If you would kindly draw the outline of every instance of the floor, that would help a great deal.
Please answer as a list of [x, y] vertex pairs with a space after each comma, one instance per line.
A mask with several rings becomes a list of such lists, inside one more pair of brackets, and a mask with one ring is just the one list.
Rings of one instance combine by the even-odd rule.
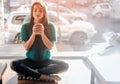
[[[64, 72], [65, 73], [60, 73], [59, 76], [63, 79], [57, 83], [60, 84], [90, 84], [90, 78], [91, 72], [90, 71], [86, 66], [83, 61], [84, 60], [63, 60], [65, 61], [69, 64], [69, 68], [68, 71]], [[11, 60], [0, 60], [0, 62], [3, 62], [1, 63], [6, 62], [8, 64], [7, 67], [7, 68], [3, 76], [3, 84], [17, 84], [17, 77], [16, 73], [11, 70], [9, 66]]]

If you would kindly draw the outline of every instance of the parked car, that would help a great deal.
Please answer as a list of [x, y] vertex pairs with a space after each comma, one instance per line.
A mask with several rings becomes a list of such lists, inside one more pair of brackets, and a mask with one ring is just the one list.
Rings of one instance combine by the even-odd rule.
[[93, 17], [101, 18], [102, 17], [109, 17], [111, 13], [112, 9], [112, 7], [110, 3], [100, 3], [93, 5], [91, 8], [90, 12], [91, 12]]
[[72, 24], [64, 18], [60, 16], [58, 20], [57, 16], [58, 17], [56, 12], [52, 11], [49, 11], [48, 15], [49, 14], [50, 21], [54, 22], [57, 26], [58, 25], [61, 31], [61, 34], [62, 40], [66, 40], [70, 42], [70, 44], [74, 45], [77, 44], [78, 45], [79, 44], [83, 44], [89, 41], [96, 33], [96, 31], [93, 24], [86, 21], [78, 20], [74, 21]]
[[[66, 40], [70, 42], [72, 44], [81, 44], [86, 43], [84, 42], [90, 39], [95, 35], [96, 31], [93, 24], [92, 24], [88, 22], [78, 20], [80, 21], [76, 21], [73, 23], [72, 24], [63, 17], [61, 16], [58, 17], [56, 12], [52, 11], [48, 11], [49, 20], [54, 23], [58, 26], [59, 29], [60, 27], [62, 40]], [[6, 40], [6, 43], [12, 42], [16, 43], [20, 43], [20, 33], [21, 25], [25, 22], [29, 20], [29, 12], [20, 11], [18, 12], [12, 12], [9, 17], [6, 23], [5, 27], [7, 32], [6, 38], [5, 42]], [[58, 34], [60, 33], [57, 33], [58, 38], [59, 40], [59, 36]]]
[[22, 25], [27, 19], [29, 16], [29, 12], [27, 11], [13, 11], [15, 12], [11, 12], [7, 19], [7, 20], [5, 24], [5, 32], [6, 30], [5, 37], [5, 43], [20, 43], [21, 42], [20, 39], [20, 30], [22, 29], [20, 29]]

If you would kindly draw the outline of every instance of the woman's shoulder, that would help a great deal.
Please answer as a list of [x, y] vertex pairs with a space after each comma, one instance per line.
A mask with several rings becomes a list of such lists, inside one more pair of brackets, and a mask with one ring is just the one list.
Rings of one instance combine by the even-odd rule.
[[56, 25], [52, 22], [48, 22], [48, 25], [50, 26], [54, 26]]
[[33, 23], [28, 22], [24, 22], [26, 23], [23, 23], [23, 26], [31, 25]]
[[52, 29], [56, 29], [56, 25], [52, 22], [49, 22], [48, 24]]
[[33, 25], [33, 24], [29, 22], [24, 22], [26, 23], [23, 23], [22, 27], [29, 27]]

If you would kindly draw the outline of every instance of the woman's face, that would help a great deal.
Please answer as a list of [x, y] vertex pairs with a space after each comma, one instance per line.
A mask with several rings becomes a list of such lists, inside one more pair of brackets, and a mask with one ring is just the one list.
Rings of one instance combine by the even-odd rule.
[[34, 6], [33, 9], [33, 16], [35, 21], [40, 21], [43, 17], [43, 8], [38, 4]]

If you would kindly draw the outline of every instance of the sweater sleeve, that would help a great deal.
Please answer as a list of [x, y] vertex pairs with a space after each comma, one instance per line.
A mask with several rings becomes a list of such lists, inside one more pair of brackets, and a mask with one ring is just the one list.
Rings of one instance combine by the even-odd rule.
[[50, 40], [55, 42], [56, 40], [57, 42], [57, 38], [56, 34], [57, 30], [56, 32], [57, 28], [53, 23], [49, 23], [49, 25], [51, 28], [52, 29], [51, 34]]
[[20, 32], [21, 36], [21, 40], [23, 41], [27, 41], [28, 39], [27, 31], [26, 28], [26, 24], [23, 24], [21, 28], [21, 34]]

